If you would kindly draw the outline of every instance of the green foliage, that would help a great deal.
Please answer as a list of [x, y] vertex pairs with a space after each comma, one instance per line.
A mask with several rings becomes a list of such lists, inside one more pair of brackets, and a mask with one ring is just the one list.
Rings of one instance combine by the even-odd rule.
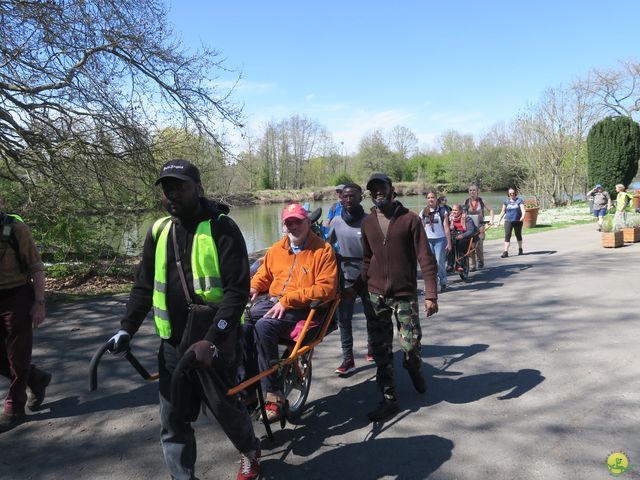
[[626, 185], [631, 182], [638, 169], [638, 160], [640, 156], [640, 125], [628, 117], [608, 117], [594, 125], [589, 132], [587, 139], [588, 173], [588, 184], [593, 185], [599, 183], [603, 185], [604, 189], [610, 192], [615, 191], [615, 185], [619, 183]]
[[343, 184], [354, 183], [354, 182], [351, 176], [347, 173], [343, 171], [344, 172], [339, 172], [333, 177], [332, 178], [330, 183], [333, 185], [338, 185]]

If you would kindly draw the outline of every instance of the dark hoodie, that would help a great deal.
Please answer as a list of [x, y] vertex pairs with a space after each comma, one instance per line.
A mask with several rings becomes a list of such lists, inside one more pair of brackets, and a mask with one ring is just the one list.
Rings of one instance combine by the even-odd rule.
[[[245, 242], [239, 229], [233, 220], [225, 215], [230, 211], [227, 206], [202, 198], [202, 215], [192, 224], [181, 224], [179, 219], [173, 218], [176, 228], [176, 234], [191, 299], [196, 299], [193, 289], [193, 279], [190, 260], [194, 234], [199, 223], [204, 220], [211, 219], [213, 237], [218, 255], [224, 293], [223, 301], [217, 308], [212, 324], [205, 338], [215, 344], [223, 334], [217, 328], [219, 320], [224, 319], [228, 325], [224, 332], [231, 331], [239, 325], [241, 317], [249, 297], [249, 266]], [[150, 228], [144, 243], [142, 259], [139, 266], [127, 306], [127, 311], [121, 322], [121, 327], [132, 335], [137, 331], [152, 306], [155, 256], [155, 243]], [[187, 304], [176, 266], [173, 244], [169, 236], [167, 252], [167, 303], [172, 332], [169, 342], [175, 346], [179, 344], [185, 328], [187, 313]]]
[[372, 209], [371, 214], [364, 219], [361, 226], [363, 254], [362, 280], [368, 284], [368, 291], [388, 297], [413, 297], [417, 295], [417, 264], [419, 263], [423, 274], [425, 290], [425, 299], [437, 300], [436, 274], [437, 270], [436, 262], [433, 256], [421, 221], [417, 214], [408, 210], [399, 201], [394, 202], [395, 207], [385, 239], [378, 220], [376, 208]]

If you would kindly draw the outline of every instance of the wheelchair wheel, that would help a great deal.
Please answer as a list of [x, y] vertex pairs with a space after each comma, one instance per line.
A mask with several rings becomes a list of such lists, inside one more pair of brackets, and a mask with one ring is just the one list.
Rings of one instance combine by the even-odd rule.
[[287, 369], [284, 376], [284, 394], [289, 403], [288, 414], [288, 420], [294, 420], [300, 416], [303, 411], [309, 393], [312, 376], [312, 372], [311, 351], [298, 357]]

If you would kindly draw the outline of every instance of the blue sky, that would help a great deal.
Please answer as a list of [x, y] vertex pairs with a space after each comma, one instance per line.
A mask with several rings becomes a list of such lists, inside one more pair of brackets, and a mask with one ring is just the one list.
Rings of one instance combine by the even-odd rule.
[[[258, 133], [266, 121], [300, 114], [315, 120], [332, 132], [336, 144], [343, 142], [348, 152], [355, 152], [360, 138], [376, 128], [389, 130], [398, 124], [410, 128], [418, 137], [422, 146], [433, 146], [437, 136], [450, 129], [479, 136], [496, 123], [510, 121], [528, 105], [536, 102], [546, 88], [565, 86], [587, 74], [589, 70], [617, 68], [620, 60], [640, 60], [640, 1], [579, 2], [547, 1], [387, 1], [257, 1], [169, 0], [169, 20], [186, 45], [195, 48], [203, 43], [220, 51], [227, 67], [244, 76], [233, 97], [243, 105], [250, 129]], [[224, 85], [233, 78], [232, 74], [223, 74], [217, 81]]]

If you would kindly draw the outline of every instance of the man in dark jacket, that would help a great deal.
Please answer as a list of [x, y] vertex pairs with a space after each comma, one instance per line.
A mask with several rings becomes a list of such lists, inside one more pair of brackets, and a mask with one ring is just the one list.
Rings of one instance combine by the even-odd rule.
[[361, 227], [363, 250], [362, 278], [368, 285], [369, 296], [375, 312], [375, 318], [367, 321], [367, 329], [371, 340], [373, 356], [377, 366], [376, 380], [383, 397], [379, 405], [368, 414], [370, 420], [379, 421], [396, 414], [399, 410], [395, 389], [393, 371], [393, 314], [397, 323], [399, 343], [404, 354], [403, 366], [408, 372], [414, 386], [419, 393], [426, 393], [426, 383], [421, 371], [421, 335], [417, 298], [417, 263], [423, 272], [425, 297], [424, 306], [427, 317], [438, 312], [436, 275], [437, 267], [421, 222], [417, 214], [408, 210], [398, 201], [394, 200], [395, 194], [390, 178], [383, 173], [374, 173], [369, 178], [367, 186], [375, 206], [368, 217], [364, 220]]
[[[227, 216], [229, 208], [204, 198], [198, 169], [187, 160], [172, 160], [163, 166], [157, 184], [161, 184], [163, 192], [162, 203], [171, 216], [156, 221], [145, 239], [142, 258], [119, 331], [112, 338], [112, 353], [127, 352], [131, 338], [137, 331], [152, 306], [157, 332], [162, 339], [158, 355], [160, 380], [159, 385], [161, 440], [166, 464], [173, 479], [193, 479], [196, 459], [196, 441], [190, 423], [196, 420], [202, 401], [209, 408], [241, 455], [241, 465], [237, 480], [251, 480], [259, 477], [259, 443], [246, 409], [237, 396], [230, 397], [225, 394], [236, 382], [241, 334], [241, 317], [249, 297], [249, 268], [245, 242], [237, 225]], [[194, 370], [181, 379], [179, 405], [172, 405], [170, 395], [171, 375], [185, 350], [195, 352]]]

